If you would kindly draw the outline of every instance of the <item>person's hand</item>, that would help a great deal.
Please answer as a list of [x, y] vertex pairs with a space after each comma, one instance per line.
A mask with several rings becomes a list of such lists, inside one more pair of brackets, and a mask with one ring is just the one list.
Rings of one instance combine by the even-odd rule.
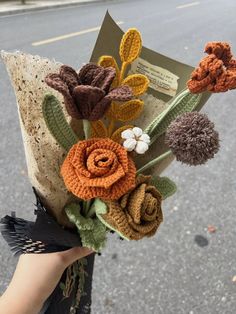
[[71, 264], [77, 260], [94, 252], [87, 248], [78, 247], [62, 252], [43, 254], [27, 254], [21, 255], [13, 277], [6, 291], [0, 299], [0, 314], [37, 314], [43, 306], [43, 304], [55, 288], [61, 277], [65, 269]]

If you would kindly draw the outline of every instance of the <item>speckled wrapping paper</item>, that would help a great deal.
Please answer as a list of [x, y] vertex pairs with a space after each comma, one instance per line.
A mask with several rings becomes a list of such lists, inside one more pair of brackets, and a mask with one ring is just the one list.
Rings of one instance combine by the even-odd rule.
[[[44, 121], [42, 113], [42, 101], [45, 93], [50, 92], [54, 94], [63, 104], [63, 100], [61, 95], [46, 85], [44, 81], [45, 76], [51, 72], [57, 72], [61, 64], [47, 59], [18, 52], [10, 53], [2, 51], [1, 55], [5, 63], [15, 91], [27, 163], [29, 177], [32, 185], [34, 186], [41, 197], [46, 207], [51, 210], [60, 224], [69, 225], [68, 220], [63, 210], [66, 203], [71, 200], [71, 196], [66, 190], [60, 172], [60, 168], [66, 152], [59, 146], [49, 132]], [[119, 44], [123, 33], [107, 12], [94, 49], [92, 54], [91, 61], [96, 62], [101, 55], [112, 55], [119, 61]], [[152, 64], [157, 65], [170, 71], [179, 77], [177, 93], [185, 88], [186, 82], [192, 72], [193, 68], [143, 47], [141, 57]], [[133, 123], [144, 129], [162, 110], [166, 108], [166, 103], [171, 97], [149, 88], [148, 93], [142, 97], [145, 99], [144, 111], [139, 119]], [[137, 158], [136, 163], [138, 168], [151, 159], [166, 151], [163, 135], [150, 149], [145, 156]], [[152, 174], [158, 174], [164, 170], [173, 159], [169, 157], [152, 170]], [[75, 130], [79, 138], [83, 138], [81, 122], [78, 122], [77, 130]], [[198, 108], [199, 110], [209, 98], [209, 94], [204, 94]], [[74, 124], [64, 109], [65, 117], [73, 126]]]
[[[45, 76], [50, 72], [57, 72], [61, 64], [47, 59], [18, 52], [10, 53], [2, 51], [1, 55], [5, 63], [15, 91], [23, 140], [28, 170], [28, 174], [30, 181], [42, 198], [45, 204], [53, 213], [61, 224], [68, 224], [67, 219], [62, 209], [70, 197], [64, 185], [64, 183], [59, 173], [62, 162], [65, 157], [65, 152], [56, 142], [49, 132], [44, 121], [42, 113], [42, 102], [44, 95], [50, 90], [44, 81]], [[51, 92], [62, 101], [62, 96], [58, 93], [50, 89]], [[64, 110], [67, 121], [71, 121], [68, 115]]]

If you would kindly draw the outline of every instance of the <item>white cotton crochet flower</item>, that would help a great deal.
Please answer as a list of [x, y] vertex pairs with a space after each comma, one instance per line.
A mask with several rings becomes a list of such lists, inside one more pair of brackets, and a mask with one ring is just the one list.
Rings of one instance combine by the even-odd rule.
[[133, 127], [135, 128], [124, 130], [121, 134], [122, 139], [124, 139], [125, 140], [123, 144], [123, 145], [127, 150], [128, 151], [134, 151], [139, 154], [143, 154], [148, 150], [150, 142], [150, 138], [148, 134], [143, 133], [142, 129], [138, 127]]

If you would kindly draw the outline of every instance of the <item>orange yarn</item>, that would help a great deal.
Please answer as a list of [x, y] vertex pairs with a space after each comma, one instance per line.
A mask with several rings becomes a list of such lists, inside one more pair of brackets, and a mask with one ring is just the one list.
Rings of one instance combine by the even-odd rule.
[[82, 199], [86, 200], [98, 197], [108, 200], [117, 200], [135, 186], [136, 169], [133, 161], [129, 158], [126, 150], [119, 144], [110, 139], [92, 138], [92, 139], [81, 141], [74, 145], [69, 152], [61, 168], [61, 174], [68, 190], [78, 197]]
[[191, 73], [191, 79], [187, 83], [189, 90], [193, 93], [200, 93], [205, 91], [218, 92], [225, 92], [231, 89], [236, 89], [236, 60], [231, 57], [233, 57], [231, 52], [230, 45], [226, 43], [222, 42], [209, 42], [205, 48], [205, 52], [209, 54], [208, 56], [202, 59], [198, 67]]

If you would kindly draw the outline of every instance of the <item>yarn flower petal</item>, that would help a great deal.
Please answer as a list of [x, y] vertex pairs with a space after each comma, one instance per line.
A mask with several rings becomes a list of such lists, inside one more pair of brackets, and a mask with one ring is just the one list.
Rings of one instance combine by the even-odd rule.
[[116, 75], [116, 73], [115, 69], [111, 67], [105, 68], [100, 67], [99, 69], [99, 73], [95, 76], [91, 84], [93, 86], [95, 86], [103, 89], [107, 94], [109, 90], [114, 79]]
[[107, 98], [111, 99], [113, 101], [119, 101], [123, 102], [124, 101], [128, 101], [132, 99], [133, 93], [132, 95], [132, 90], [129, 86], [125, 85], [121, 86], [120, 86], [110, 91], [106, 97]]
[[78, 75], [79, 79], [83, 85], [91, 85], [91, 84], [94, 79], [98, 74], [100, 71], [100, 67], [93, 63], [87, 63], [89, 64], [85, 64], [80, 70]]
[[70, 91], [71, 93], [75, 87], [80, 84], [80, 81], [77, 72], [71, 67], [66, 65], [62, 65], [60, 69], [60, 75], [61, 79], [65, 82], [68, 87]]
[[82, 117], [82, 115], [79, 108], [75, 106], [74, 100], [72, 96], [69, 88], [67, 84], [59, 74], [53, 73], [52, 74], [48, 74], [45, 79], [45, 81], [47, 84], [47, 85], [61, 93], [64, 97], [64, 100], [65, 104], [68, 114], [77, 119], [81, 119]]
[[[75, 102], [77, 106], [77, 108], [80, 108], [80, 110], [84, 119], [86, 119], [90, 120], [90, 115], [94, 108], [100, 101], [103, 98], [105, 94], [103, 90], [99, 88], [91, 86], [80, 85], [75, 88], [74, 89], [73, 94]], [[103, 111], [100, 116], [99, 110], [97, 110], [97, 120], [99, 119], [102, 114], [103, 116]]]
[[105, 114], [109, 107], [111, 103], [111, 100], [109, 98], [105, 97], [103, 99], [95, 105], [91, 112], [89, 120], [94, 121], [95, 121], [102, 118]]
[[129, 151], [133, 151], [135, 148], [137, 144], [137, 143], [136, 139], [132, 138], [128, 138], [130, 139], [126, 139], [123, 144], [124, 148], [128, 149], [126, 150]]
[[121, 134], [121, 136], [123, 139], [127, 139], [134, 138], [135, 137], [134, 132], [133, 133], [132, 129], [126, 129], [128, 130], [124, 130]]
[[148, 150], [149, 146], [148, 144], [143, 141], [139, 141], [141, 140], [137, 141], [137, 143], [135, 147], [135, 152], [138, 154], [143, 154]]

